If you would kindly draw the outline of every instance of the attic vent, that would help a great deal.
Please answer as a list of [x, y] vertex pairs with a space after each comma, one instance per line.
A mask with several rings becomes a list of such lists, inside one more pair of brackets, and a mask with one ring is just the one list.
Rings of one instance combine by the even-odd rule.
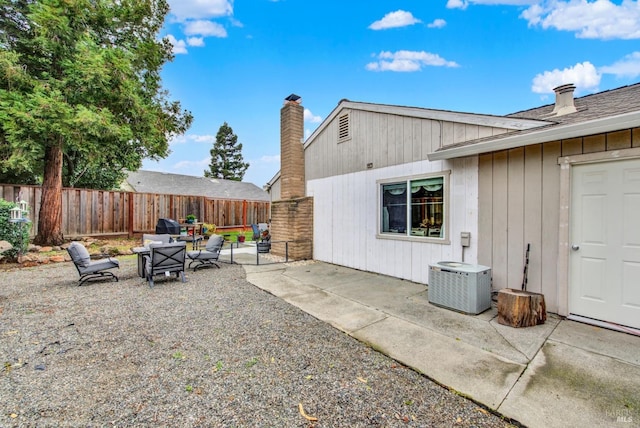
[[348, 140], [351, 138], [350, 133], [350, 116], [348, 113], [343, 115], [339, 116], [338, 123], [338, 143], [340, 143]]

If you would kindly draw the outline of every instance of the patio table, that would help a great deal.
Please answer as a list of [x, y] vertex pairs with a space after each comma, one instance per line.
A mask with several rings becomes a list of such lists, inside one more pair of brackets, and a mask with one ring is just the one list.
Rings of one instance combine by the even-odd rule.
[[197, 223], [184, 223], [180, 224], [180, 228], [185, 228], [187, 231], [187, 235], [180, 235], [178, 238], [179, 241], [183, 241], [192, 242], [192, 249], [196, 251], [199, 247], [200, 243], [203, 239], [202, 230], [203, 225], [202, 221]]
[[133, 253], [137, 255], [137, 271], [138, 275], [142, 278], [146, 278], [145, 269], [145, 256], [150, 255], [150, 251], [149, 247], [135, 247], [131, 249]]

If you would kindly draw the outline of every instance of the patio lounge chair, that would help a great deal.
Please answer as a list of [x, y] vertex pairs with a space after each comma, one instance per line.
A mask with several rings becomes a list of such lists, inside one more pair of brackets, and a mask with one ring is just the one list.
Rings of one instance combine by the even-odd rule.
[[80, 242], [72, 242], [67, 250], [80, 276], [79, 282], [79, 286], [83, 285], [86, 281], [109, 278], [117, 282], [119, 278], [107, 270], [119, 268], [119, 263], [117, 259], [110, 258], [92, 261], [88, 251]]
[[192, 260], [189, 264], [189, 269], [195, 263], [194, 271], [201, 268], [214, 266], [220, 268], [219, 264], [217, 263], [224, 240], [223, 236], [219, 235], [212, 235], [208, 240], [204, 250], [188, 251], [187, 256]]
[[182, 282], [186, 282], [184, 274], [184, 270], [186, 250], [186, 242], [173, 242], [175, 243], [163, 244], [153, 243], [149, 245], [149, 255], [145, 257], [145, 277], [150, 287], [154, 286], [153, 276], [157, 275], [163, 275], [175, 273], [177, 278], [181, 278]]

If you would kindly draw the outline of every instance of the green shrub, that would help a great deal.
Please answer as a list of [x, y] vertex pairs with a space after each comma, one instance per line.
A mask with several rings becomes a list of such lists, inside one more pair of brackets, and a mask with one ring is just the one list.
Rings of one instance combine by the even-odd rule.
[[4, 240], [12, 244], [13, 248], [3, 253], [2, 256], [12, 259], [17, 258], [19, 248], [23, 254], [25, 253], [29, 242], [30, 223], [24, 223], [22, 224], [9, 222], [11, 215], [10, 210], [16, 206], [16, 203], [0, 199], [0, 240]]

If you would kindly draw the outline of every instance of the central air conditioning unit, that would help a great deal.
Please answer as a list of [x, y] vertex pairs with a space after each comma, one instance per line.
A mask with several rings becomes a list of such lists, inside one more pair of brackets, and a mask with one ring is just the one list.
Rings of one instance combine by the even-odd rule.
[[430, 303], [450, 309], [470, 314], [479, 314], [491, 307], [491, 267], [448, 261], [443, 261], [429, 266], [428, 299]]

